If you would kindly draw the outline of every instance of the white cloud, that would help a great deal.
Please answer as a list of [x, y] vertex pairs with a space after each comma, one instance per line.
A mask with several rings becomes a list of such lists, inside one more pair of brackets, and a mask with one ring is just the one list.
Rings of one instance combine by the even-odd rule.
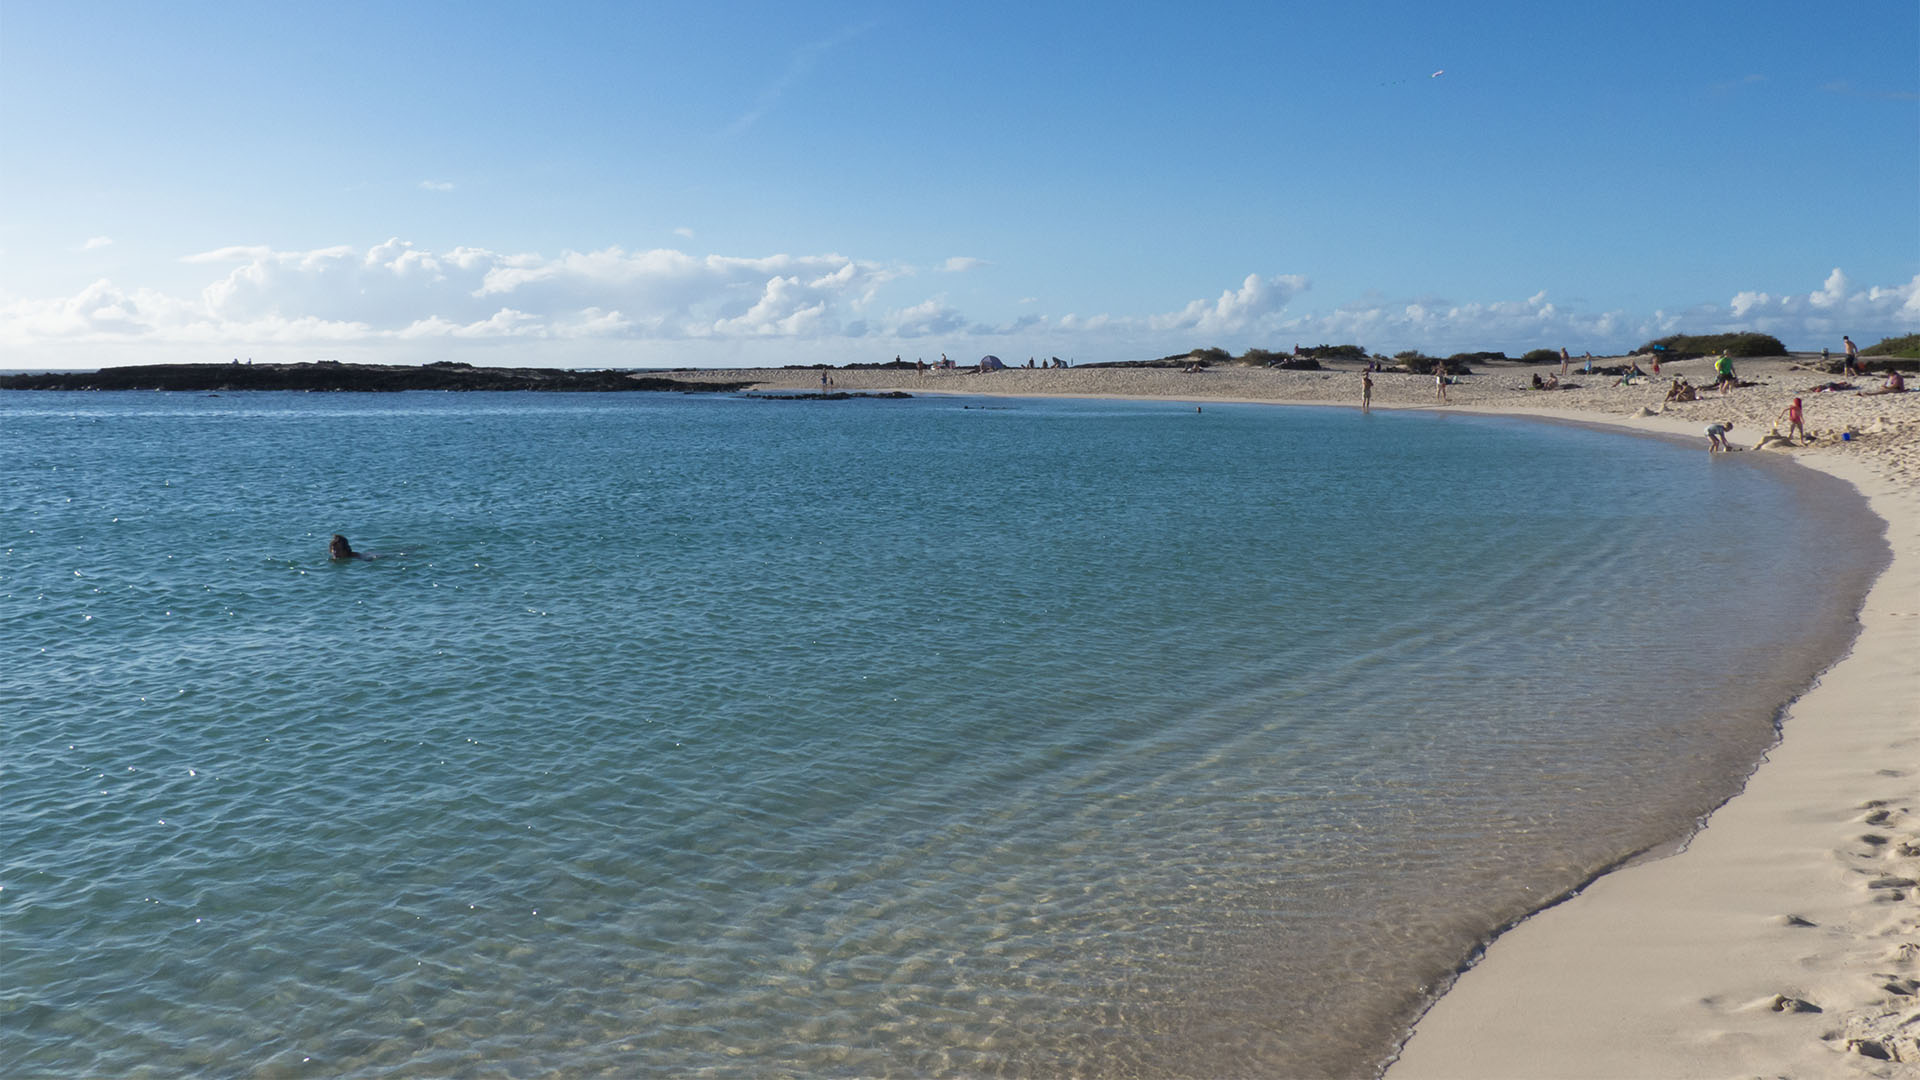
[[112, 245], [114, 241], [110, 237], [102, 235], [88, 238], [82, 245], [80, 249], [88, 251], [101, 249]]
[[234, 245], [186, 256], [180, 264], [206, 273], [194, 287], [177, 294], [100, 279], [67, 297], [0, 297], [0, 342], [17, 364], [132, 362], [171, 349], [187, 358], [255, 354], [272, 344], [282, 356], [336, 355], [349, 346], [371, 359], [406, 363], [512, 343], [519, 363], [598, 365], [648, 363], [787, 363], [873, 353], [1046, 353], [1088, 359], [1139, 359], [1199, 346], [1283, 348], [1291, 344], [1354, 343], [1378, 352], [1554, 348], [1608, 352], [1670, 333], [1745, 329], [1773, 333], [1791, 346], [1814, 347], [1845, 332], [1864, 342], [1920, 328], [1920, 277], [1899, 286], [1859, 287], [1837, 268], [1816, 288], [1794, 292], [1741, 290], [1722, 303], [1698, 303], [1641, 313], [1587, 310], [1537, 291], [1521, 300], [1367, 296], [1321, 310], [1296, 309], [1312, 287], [1304, 275], [1251, 275], [1217, 294], [1151, 313], [1048, 314], [1029, 296], [998, 311], [961, 311], [945, 295], [913, 295], [911, 265], [878, 263], [836, 254], [692, 255], [673, 249], [501, 253], [468, 245], [432, 252], [395, 237], [370, 246], [278, 251], [263, 245]]
[[1295, 295], [1310, 287], [1306, 278], [1296, 275], [1279, 276], [1269, 279], [1250, 273], [1237, 290], [1224, 290], [1216, 301], [1194, 300], [1180, 311], [1151, 317], [1147, 325], [1156, 330], [1185, 330], [1204, 335], [1239, 334], [1273, 323]]
[[685, 226], [681, 226], [672, 230], [674, 234], [683, 238], [690, 239], [694, 238], [695, 233], [692, 228]]
[[419, 187], [423, 190], [438, 192], [444, 192], [454, 190], [455, 184], [449, 181], [442, 181], [427, 179], [419, 182]]
[[1692, 321], [1703, 331], [1750, 330], [1775, 334], [1791, 346], [1853, 333], [1857, 340], [1869, 334], [1858, 333], [1864, 327], [1873, 327], [1873, 333], [1920, 330], [1920, 274], [1902, 285], [1856, 288], [1841, 268], [1833, 268], [1820, 288], [1804, 294], [1773, 295], [1763, 291], [1744, 291], [1734, 294], [1724, 311], [1709, 304], [1695, 314]]
[[955, 256], [947, 259], [940, 269], [946, 272], [958, 273], [974, 269], [988, 264], [986, 260], [971, 257]]
[[899, 338], [912, 339], [942, 335], [953, 335], [965, 328], [967, 321], [962, 313], [947, 306], [942, 298], [931, 298], [918, 304], [890, 313], [884, 321], [888, 332]]

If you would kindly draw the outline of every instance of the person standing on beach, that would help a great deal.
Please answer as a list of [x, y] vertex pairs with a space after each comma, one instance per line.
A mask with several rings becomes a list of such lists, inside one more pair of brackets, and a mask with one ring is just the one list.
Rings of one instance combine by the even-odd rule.
[[1569, 373], [1570, 363], [1571, 358], [1568, 350], [1563, 346], [1560, 351], [1560, 355], [1562, 366], [1560, 374], [1565, 375]]
[[1436, 399], [1438, 404], [1447, 404], [1447, 381], [1446, 370], [1444, 361], [1436, 361], [1434, 370], [1436, 383]]
[[1368, 372], [1363, 372], [1362, 387], [1362, 412], [1370, 412], [1370, 406], [1373, 387], [1373, 380]]
[[1810, 442], [1805, 432], [1802, 404], [1801, 398], [1797, 397], [1783, 410], [1781, 416], [1788, 424], [1787, 436], [1796, 437], [1804, 445]]
[[1849, 336], [1843, 335], [1843, 341], [1845, 356], [1843, 375], [1864, 374], [1864, 369], [1860, 367], [1858, 348]]

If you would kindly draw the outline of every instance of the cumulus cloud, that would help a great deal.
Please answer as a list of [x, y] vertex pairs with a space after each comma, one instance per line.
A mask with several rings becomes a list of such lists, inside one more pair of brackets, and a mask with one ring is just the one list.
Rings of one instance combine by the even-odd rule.
[[1905, 330], [1920, 327], [1920, 274], [1902, 285], [1856, 288], [1841, 268], [1835, 267], [1819, 288], [1803, 294], [1774, 295], [1763, 291], [1744, 291], [1734, 294], [1724, 310], [1709, 306], [1698, 317], [1718, 328], [1752, 329], [1784, 337], [1833, 336], [1847, 332], [1849, 327], [1876, 326]]
[[947, 259], [940, 269], [946, 272], [956, 273], [963, 272], [987, 265], [986, 260], [971, 257], [955, 256]]
[[1225, 290], [1215, 301], [1195, 300], [1179, 311], [1150, 317], [1147, 324], [1156, 330], [1185, 330], [1204, 335], [1240, 334], [1273, 322], [1295, 296], [1310, 287], [1306, 278], [1294, 275], [1265, 278], [1250, 273], [1237, 290]]
[[1677, 310], [1657, 309], [1649, 313], [1581, 311], [1556, 305], [1541, 291], [1523, 301], [1452, 302], [1433, 298], [1393, 303], [1375, 297], [1288, 323], [1303, 338], [1361, 343], [1383, 352], [1415, 347], [1438, 352], [1463, 349], [1501, 349], [1511, 352], [1562, 345], [1597, 351], [1629, 348], [1672, 333], [1764, 332], [1777, 336], [1790, 347], [1805, 347], [1850, 332], [1861, 338], [1920, 330], [1920, 275], [1900, 286], [1858, 288], [1836, 267], [1817, 290], [1776, 296], [1764, 291], [1739, 291], [1726, 304], [1698, 303]]
[[114, 241], [110, 237], [102, 235], [88, 238], [82, 245], [82, 250], [95, 250], [104, 248], [112, 245]]
[[963, 314], [950, 307], [940, 298], [932, 298], [918, 304], [888, 313], [885, 324], [893, 336], [910, 339], [956, 334], [967, 326], [967, 321]]
[[931, 353], [972, 351], [1134, 359], [1200, 346], [1283, 347], [1292, 343], [1354, 343], [1375, 351], [1568, 348], [1598, 352], [1627, 348], [1668, 333], [1761, 330], [1799, 347], [1850, 332], [1859, 340], [1920, 329], [1920, 277], [1897, 286], [1859, 286], [1837, 268], [1815, 287], [1798, 292], [1738, 291], [1728, 299], [1639, 313], [1588, 310], [1540, 291], [1515, 300], [1365, 296], [1319, 310], [1300, 310], [1312, 287], [1306, 276], [1250, 274], [1215, 295], [1171, 304], [1161, 311], [1046, 314], [1041, 298], [1024, 296], [1001, 311], [963, 311], [944, 296], [912, 293], [913, 267], [830, 254], [694, 255], [674, 249], [502, 253], [470, 245], [432, 251], [395, 237], [373, 245], [282, 251], [263, 245], [232, 245], [185, 256], [180, 264], [204, 276], [184, 293], [122, 286], [104, 277], [68, 296], [33, 299], [0, 295], [0, 346], [45, 363], [65, 347], [95, 363], [114, 346], [137, 358], [165, 346], [230, 355], [258, 343], [287, 346], [281, 354], [331, 355], [348, 345], [375, 359], [445, 358], [449, 350], [538, 345], [521, 363], [634, 364], [642, 354], [683, 362], [842, 360], [859, 351], [905, 352], [918, 341]]
[[[552, 256], [461, 247], [433, 253], [396, 238], [362, 249], [343, 245], [287, 252], [262, 245], [234, 245], [187, 255], [180, 262], [215, 272], [194, 297], [123, 291], [106, 279], [62, 300], [8, 302], [0, 312], [0, 342], [99, 340], [197, 341], [212, 338], [286, 340], [304, 330], [317, 340], [416, 341], [427, 339], [606, 339], [821, 338], [842, 334], [852, 318], [875, 303], [876, 289], [908, 271], [839, 255], [695, 256], [671, 249], [631, 252], [616, 247]], [[900, 316], [909, 325], [926, 325], [920, 314]]]

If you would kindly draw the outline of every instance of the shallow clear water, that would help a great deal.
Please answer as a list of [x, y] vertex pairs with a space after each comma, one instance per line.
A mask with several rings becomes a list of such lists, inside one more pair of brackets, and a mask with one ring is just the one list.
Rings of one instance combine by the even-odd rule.
[[[1629, 854], [1672, 838], [1733, 790], [1772, 738], [1776, 709], [1841, 649], [1879, 541], [1851, 496], [1744, 459], [1580, 429], [1461, 417], [1233, 406], [951, 399], [825, 403], [622, 395], [11, 394], [0, 395], [0, 618], [8, 645], [0, 669], [0, 1059], [42, 1075], [1368, 1075], [1436, 987], [1495, 929]], [[324, 541], [334, 530], [384, 559], [329, 564]]]

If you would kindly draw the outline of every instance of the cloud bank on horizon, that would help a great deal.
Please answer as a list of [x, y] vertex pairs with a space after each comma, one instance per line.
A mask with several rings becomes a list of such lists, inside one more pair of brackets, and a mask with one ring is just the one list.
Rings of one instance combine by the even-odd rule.
[[1792, 347], [1815, 348], [1849, 332], [1869, 344], [1877, 334], [1920, 330], [1920, 274], [1904, 284], [1857, 286], [1837, 267], [1816, 290], [1783, 295], [1748, 289], [1728, 299], [1648, 312], [1590, 311], [1555, 301], [1543, 290], [1522, 299], [1473, 300], [1368, 298], [1319, 310], [1299, 304], [1313, 287], [1307, 275], [1247, 275], [1238, 284], [1156, 313], [1029, 313], [1004, 322], [976, 319], [940, 294], [893, 298], [920, 273], [965, 274], [990, 264], [958, 255], [929, 268], [829, 254], [745, 256], [695, 255], [672, 249], [502, 253], [471, 246], [431, 253], [397, 237], [363, 249], [342, 245], [304, 251], [233, 245], [180, 259], [207, 277], [195, 295], [96, 281], [68, 297], [0, 299], [0, 343], [20, 366], [89, 366], [163, 358], [216, 360], [235, 353], [286, 361], [345, 356], [406, 362], [461, 358], [526, 365], [768, 364], [885, 359], [895, 354], [998, 352], [1072, 355], [1082, 360], [1140, 359], [1202, 346], [1283, 347], [1296, 343], [1355, 343], [1375, 351], [1558, 348], [1614, 353], [1668, 333], [1752, 330], [1772, 333]]

